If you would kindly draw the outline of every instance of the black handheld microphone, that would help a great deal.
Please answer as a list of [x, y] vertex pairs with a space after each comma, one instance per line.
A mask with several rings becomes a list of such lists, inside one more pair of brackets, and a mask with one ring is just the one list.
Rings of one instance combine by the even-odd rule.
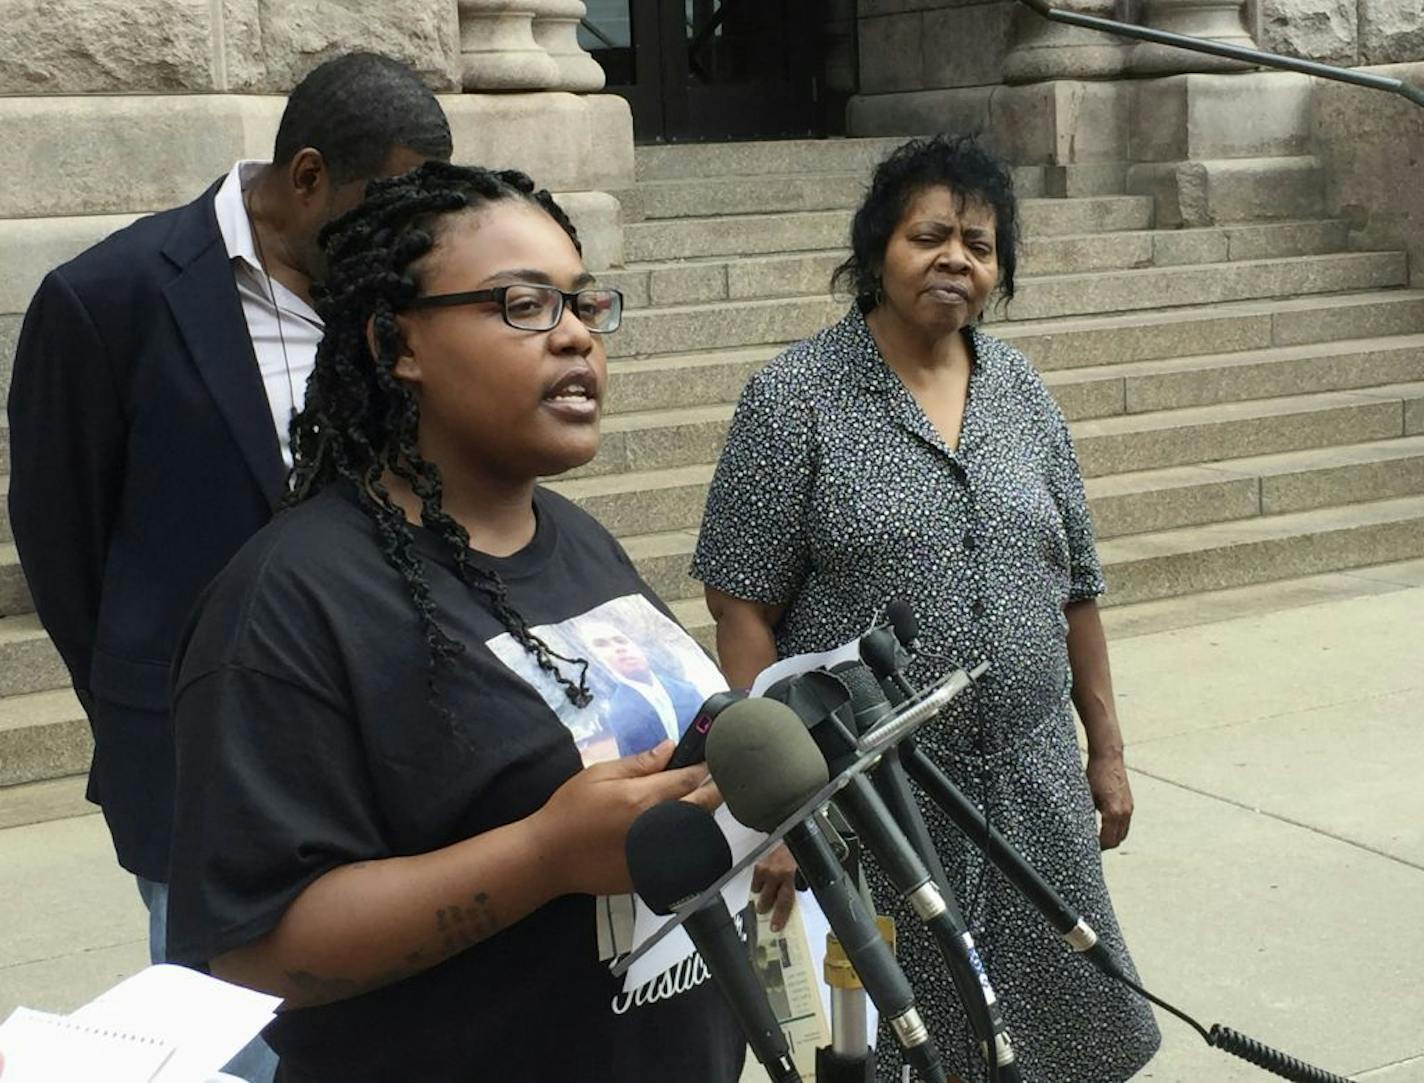
[[[981, 811], [910, 738], [902, 742], [897, 751], [906, 770], [971, 842], [978, 844], [993, 865], [1043, 915], [1072, 951], [1085, 955], [1109, 976], [1122, 977], [1121, 971], [1090, 925], [1068, 905], [1037, 871], [986, 819]], [[861, 642], [861, 656], [877, 678], [891, 703], [900, 703], [916, 694], [903, 674], [898, 645], [883, 635], [865, 637]], [[902, 602], [893, 602], [886, 610], [899, 643], [912, 643], [918, 634], [914, 616]]]
[[[631, 824], [624, 846], [635, 890], [656, 914], [668, 914], [715, 882], [733, 863], [727, 840], [709, 812], [686, 801], [667, 801], [644, 810]], [[720, 894], [686, 917], [684, 926], [726, 1000], [758, 1061], [763, 1065], [773, 1083], [800, 1083], [800, 1076], [790, 1056], [789, 1047], [727, 907]]]
[[[925, 864], [947, 900], [952, 898], [947, 878], [928, 830], [916, 804], [900, 760], [898, 746], [889, 750], [869, 774], [881, 797]], [[871, 670], [863, 662], [843, 662], [830, 670], [842, 683], [849, 694], [856, 732], [862, 736], [892, 714], [894, 709], [884, 694]]]
[[[835, 796], [832, 801], [874, 857], [888, 880], [929, 932], [940, 950], [962, 1005], [992, 1067], [991, 1078], [1000, 1083], [1018, 1083], [1020, 1078], [1012, 1042], [970, 933], [951, 892], [941, 887], [886, 805], [876, 785], [864, 775], [856, 775]], [[834, 772], [855, 755], [855, 737], [845, 734], [844, 717], [853, 702], [847, 686], [835, 674], [813, 671], [794, 677], [785, 690], [787, 701], [810, 731]], [[884, 702], [867, 670], [871, 693]], [[923, 823], [910, 800], [910, 810], [923, 830]], [[880, 766], [892, 758], [890, 749]]]
[[704, 762], [706, 737], [717, 717], [727, 706], [746, 698], [746, 691], [729, 690], [715, 693], [706, 699], [682, 734], [665, 769], [673, 770]]
[[[757, 830], [771, 832], [830, 779], [825, 758], [795, 711], [768, 698], [752, 698], [728, 708], [710, 733], [707, 748], [708, 764], [731, 813], [742, 823]], [[926, 1083], [945, 1083], [947, 1078], [936, 1049], [914, 1003], [913, 991], [813, 816], [788, 830], [784, 839], [869, 996], [890, 1027], [906, 1058]]]

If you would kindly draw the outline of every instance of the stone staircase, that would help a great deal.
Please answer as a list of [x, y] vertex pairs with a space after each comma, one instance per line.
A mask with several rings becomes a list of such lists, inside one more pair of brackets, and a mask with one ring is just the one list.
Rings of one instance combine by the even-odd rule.
[[[1036, 363], [1072, 424], [1108, 574], [1110, 607], [1424, 557], [1424, 290], [1411, 290], [1402, 253], [1348, 251], [1345, 223], [1329, 220], [1259, 221], [1184, 230], [1154, 230], [1152, 197], [1112, 194], [1047, 199], [1047, 169], [1016, 169], [1026, 228], [1018, 298], [988, 329], [1022, 349]], [[609, 340], [612, 380], [602, 450], [594, 462], [553, 484], [619, 535], [646, 578], [706, 644], [712, 628], [687, 569], [708, 483], [743, 381], [784, 346], [839, 318], [846, 306], [824, 292], [870, 168], [896, 139], [639, 148], [637, 185], [623, 192], [626, 266], [600, 276], [627, 293], [625, 327]], [[59, 662], [32, 613], [4, 513], [0, 509], [0, 787], [71, 775], [87, 768], [88, 733]], [[8, 444], [0, 430], [0, 476], [8, 472]]]
[[[1402, 253], [1349, 251], [1345, 222], [1323, 219], [1245, 222], [1208, 228], [1157, 230], [1152, 198], [1108, 193], [1071, 199], [1045, 198], [1047, 170], [1020, 168], [1025, 240], [1018, 297], [988, 328], [1025, 351], [1037, 365], [1072, 424], [1109, 576], [1108, 606], [1143, 602], [1424, 556], [1424, 291], [1410, 290]], [[646, 577], [707, 644], [712, 630], [696, 584], [686, 574], [708, 482], [744, 379], [785, 345], [840, 317], [846, 305], [824, 294], [871, 164], [895, 141], [639, 148], [637, 187], [624, 194], [626, 268], [603, 277], [626, 291], [632, 310], [610, 345], [613, 380], [603, 449], [594, 463], [553, 484], [617, 532]]]

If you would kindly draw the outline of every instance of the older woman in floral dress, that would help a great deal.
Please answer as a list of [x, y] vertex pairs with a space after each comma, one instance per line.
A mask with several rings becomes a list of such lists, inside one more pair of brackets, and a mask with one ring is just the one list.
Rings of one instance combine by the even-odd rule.
[[[858, 300], [840, 322], [790, 348], [751, 379], [743, 393], [710, 493], [692, 571], [706, 587], [724, 670], [735, 687], [779, 657], [836, 646], [863, 632], [886, 602], [902, 598], [918, 615], [923, 648], [909, 675], [926, 684], [956, 662], [990, 659], [990, 673], [921, 733], [923, 748], [1092, 925], [1129, 973], [1134, 973], [1104, 882], [1099, 848], [1116, 847], [1127, 833], [1132, 805], [1096, 598], [1105, 588], [1078, 466], [1064, 418], [1025, 356], [976, 327], [992, 295], [1012, 296], [1018, 214], [1008, 169], [972, 141], [940, 138], [907, 143], [880, 165], [852, 227], [852, 255], [836, 276], [854, 284]], [[925, 806], [930, 829], [1001, 1002], [1026, 1083], [1117, 1083], [1136, 1074], [1161, 1041], [1148, 1006], [1065, 949], [1052, 931], [933, 806]], [[986, 1072], [936, 948], [872, 868], [879, 908], [897, 916], [901, 957], [948, 1067], [968, 1080]], [[900, 1079], [896, 1042], [881, 1040], [878, 1079]], [[1086, 772], [1076, 742], [1072, 705], [1083, 723], [1088, 751]]]

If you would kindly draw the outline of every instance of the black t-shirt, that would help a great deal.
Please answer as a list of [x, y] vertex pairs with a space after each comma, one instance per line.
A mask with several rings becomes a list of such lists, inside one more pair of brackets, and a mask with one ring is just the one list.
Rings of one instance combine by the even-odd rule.
[[[528, 816], [585, 763], [616, 755], [627, 745], [629, 712], [611, 713], [614, 701], [637, 703], [641, 744], [678, 729], [669, 712], [678, 685], [718, 688], [716, 670], [643, 583], [617, 542], [589, 516], [547, 490], [536, 492], [537, 531], [528, 547], [509, 558], [472, 557], [504, 579], [511, 604], [558, 653], [590, 659], [594, 705], [579, 711], [506, 632], [483, 593], [463, 584], [444, 541], [415, 527], [415, 545], [439, 623], [465, 650], [437, 679], [449, 720], [430, 707], [427, 641], [407, 583], [385, 560], [375, 527], [347, 486], [335, 486], [278, 518], [249, 542], [207, 592], [186, 638], [175, 686], [175, 727], [179, 769], [169, 917], [169, 953], [176, 961], [200, 964], [266, 933], [305, 886], [332, 868], [352, 862], [425, 853]], [[281, 1014], [265, 1033], [283, 1060], [283, 1079], [307, 1081], [678, 1081], [734, 1083], [746, 1046], [699, 959], [631, 996], [610, 972], [611, 954], [628, 946], [609, 931], [609, 901], [576, 894], [560, 898], [436, 967], [364, 995]]]

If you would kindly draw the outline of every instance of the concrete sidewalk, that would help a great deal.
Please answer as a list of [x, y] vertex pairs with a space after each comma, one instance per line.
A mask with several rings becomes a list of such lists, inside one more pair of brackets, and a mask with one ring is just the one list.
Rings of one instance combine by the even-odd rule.
[[[1117, 908], [1146, 986], [1209, 1026], [1216, 1021], [1319, 1066], [1372, 1083], [1424, 1083], [1424, 637], [1424, 562], [1417, 562], [1106, 612], [1137, 811], [1131, 836], [1105, 860]], [[66, 1012], [146, 963], [145, 920], [132, 880], [116, 869], [102, 819], [88, 814], [27, 824], [23, 820], [82, 811], [78, 784], [67, 780], [0, 797], [0, 850], [0, 1019], [16, 1004]], [[1208, 1046], [1183, 1023], [1161, 1013], [1163, 1052], [1138, 1078], [1164, 1083], [1236, 1083], [1273, 1077]]]

